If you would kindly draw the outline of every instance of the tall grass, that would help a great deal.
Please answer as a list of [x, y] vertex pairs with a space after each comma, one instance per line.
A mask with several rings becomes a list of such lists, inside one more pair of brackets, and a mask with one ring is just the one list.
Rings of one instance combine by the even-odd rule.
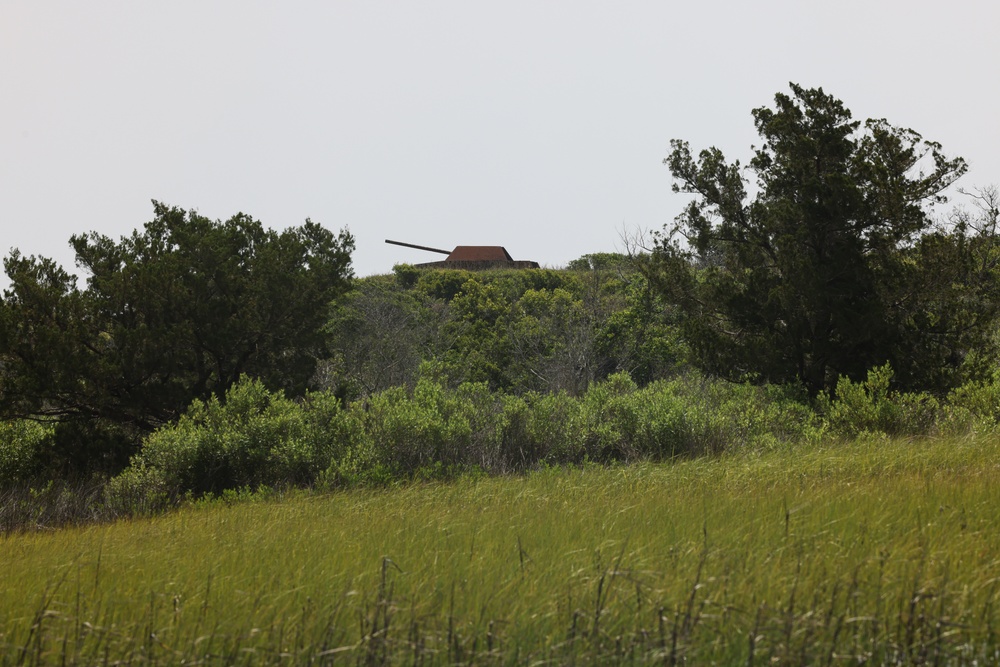
[[849, 445], [800, 447], [665, 465], [545, 469], [516, 478], [463, 477], [457, 481], [239, 503], [205, 502], [159, 518], [0, 537], [0, 664], [525, 664], [550, 663], [771, 664], [996, 664], [1000, 659], [996, 602], [1000, 570], [1000, 440], [860, 441]]

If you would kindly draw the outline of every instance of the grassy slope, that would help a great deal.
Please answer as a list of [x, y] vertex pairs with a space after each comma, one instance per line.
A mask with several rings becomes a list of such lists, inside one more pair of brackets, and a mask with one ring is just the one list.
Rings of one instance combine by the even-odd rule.
[[1000, 440], [857, 444], [656, 466], [543, 471], [518, 479], [484, 479], [258, 503], [196, 507], [148, 521], [0, 538], [0, 663], [209, 660], [263, 662], [316, 657], [345, 662], [495, 660], [503, 662], [634, 659], [731, 663], [777, 659], [788, 664], [842, 663], [848, 659], [919, 664], [924, 659], [998, 661], [998, 614], [994, 607], [1000, 569]]

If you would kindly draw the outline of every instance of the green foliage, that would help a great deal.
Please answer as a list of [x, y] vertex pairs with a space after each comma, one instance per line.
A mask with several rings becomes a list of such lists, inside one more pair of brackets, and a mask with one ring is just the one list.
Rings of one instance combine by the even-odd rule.
[[597, 460], [667, 459], [750, 450], [765, 450], [781, 444], [816, 440], [822, 433], [822, 425], [802, 397], [791, 392], [745, 384], [739, 385], [703, 378], [693, 374], [670, 381], [662, 380], [639, 389], [626, 374], [618, 374], [593, 387], [582, 400], [584, 427], [582, 431], [583, 442], [587, 443], [587, 457]]
[[461, 473], [509, 474], [547, 466], [670, 460], [789, 449], [823, 441], [993, 432], [1000, 420], [998, 383], [970, 383], [954, 391], [942, 402], [927, 394], [891, 390], [892, 371], [887, 365], [872, 370], [863, 384], [842, 377], [833, 396], [824, 394], [811, 402], [803, 388], [736, 384], [692, 373], [640, 387], [624, 371], [592, 384], [578, 397], [563, 391], [513, 395], [493, 390], [485, 383], [451, 383], [444, 364], [425, 363], [413, 388], [393, 387], [343, 405], [333, 392], [313, 392], [296, 402], [266, 388], [260, 381], [243, 379], [221, 399], [197, 400], [180, 420], [151, 434], [127, 470], [110, 481], [96, 516], [146, 515], [190, 498], [217, 497], [231, 490], [312, 486], [327, 489], [454, 477]]
[[684, 312], [683, 331], [702, 368], [729, 379], [804, 384], [813, 393], [832, 388], [841, 375], [858, 381], [869, 368], [889, 362], [904, 371], [899, 380], [907, 387], [941, 391], [962, 381], [962, 360], [991, 336], [997, 312], [996, 301], [982, 298], [996, 293], [996, 275], [971, 269], [979, 240], [958, 229], [954, 234], [930, 234], [932, 222], [926, 207], [944, 201], [943, 191], [967, 170], [964, 161], [944, 157], [939, 146], [910, 130], [893, 127], [883, 120], [870, 120], [862, 127], [840, 101], [819, 90], [792, 85], [792, 95], [776, 94], [774, 107], [752, 111], [762, 142], [749, 163], [757, 193], [751, 199], [741, 164], [727, 162], [719, 149], [704, 150], [695, 158], [686, 142], [672, 141], [673, 152], [664, 160], [676, 180], [674, 190], [696, 196], [677, 220], [673, 233], [660, 239], [648, 272], [658, 286]]
[[994, 380], [990, 382], [973, 382], [957, 388], [950, 393], [948, 399], [950, 406], [964, 409], [992, 424], [1000, 424], [1000, 382]]
[[669, 458], [752, 449], [765, 449], [777, 443], [810, 439], [816, 430], [813, 412], [796, 397], [757, 387], [736, 385], [693, 377], [655, 383], [640, 389], [625, 372], [593, 384], [578, 398], [563, 392], [528, 393], [521, 397], [493, 391], [484, 383], [463, 383], [451, 389], [441, 365], [426, 364], [413, 388], [391, 387], [343, 407], [334, 393], [314, 392], [297, 402], [267, 390], [261, 382], [244, 378], [221, 399], [197, 400], [175, 425], [163, 427], [148, 437], [129, 468], [110, 483], [107, 501], [121, 507], [162, 505], [190, 495], [218, 494], [231, 489], [317, 484], [325, 488], [438, 477], [474, 470], [500, 475], [538, 466]]
[[474, 382], [487, 382], [494, 387], [508, 387], [505, 375], [506, 369], [510, 362], [511, 349], [505, 326], [512, 303], [501, 286], [495, 282], [484, 282], [469, 280], [450, 302], [451, 316], [445, 327], [445, 333], [455, 343], [444, 360], [461, 369], [465, 379]]
[[947, 432], [957, 434], [995, 432], [1000, 424], [1000, 382], [995, 378], [989, 381], [973, 381], [958, 387], [949, 393], [944, 408], [945, 416], [942, 420], [941, 429]]
[[899, 393], [889, 390], [893, 372], [888, 364], [869, 371], [865, 383], [856, 383], [843, 376], [837, 383], [834, 400], [826, 406], [827, 418], [832, 430], [846, 437], [853, 438], [866, 433], [893, 436], [930, 433], [938, 422], [940, 409], [938, 401], [931, 395], [924, 393]]
[[83, 481], [91, 478], [102, 479], [123, 469], [128, 463], [142, 439], [148, 432], [134, 425], [105, 418], [84, 418], [80, 417], [55, 422], [52, 447], [47, 453], [45, 476], [49, 479], [72, 481]]
[[581, 400], [582, 444], [589, 459], [605, 462], [615, 460], [622, 460], [634, 457], [635, 436], [639, 425], [635, 401], [631, 400], [638, 388], [627, 373], [618, 373], [601, 382], [591, 386]]
[[139, 517], [157, 514], [177, 505], [186, 495], [178, 485], [177, 480], [168, 480], [169, 472], [160, 468], [148, 466], [137, 456], [132, 464], [108, 482], [103, 491], [102, 503], [107, 513], [116, 517]]
[[22, 485], [35, 481], [46, 468], [46, 459], [52, 449], [53, 426], [25, 420], [0, 421], [0, 489], [16, 485]]
[[422, 272], [411, 264], [398, 264], [393, 267], [393, 273], [399, 286], [404, 289], [410, 289], [415, 286]]
[[689, 351], [677, 328], [677, 309], [665, 301], [641, 272], [634, 271], [620, 280], [609, 281], [600, 287], [618, 293], [618, 303], [604, 319], [596, 324], [594, 334], [594, 354], [598, 365], [596, 376], [603, 377], [616, 371], [627, 371], [638, 384], [644, 385], [657, 379], [678, 375], [687, 367]]
[[335, 304], [325, 328], [332, 356], [320, 365], [321, 387], [332, 389], [344, 399], [364, 396], [396, 386], [412, 385], [415, 381], [421, 361], [438, 356], [442, 342], [441, 330], [447, 309], [439, 307], [419, 291], [399, 288], [398, 284], [382, 276], [357, 281], [354, 289]]
[[411, 397], [402, 387], [396, 387], [372, 396], [366, 406], [366, 434], [371, 440], [380, 460], [397, 476], [404, 476], [437, 464], [450, 467], [462, 462], [462, 453], [467, 450], [472, 434], [467, 406], [437, 383], [422, 379], [416, 384]]
[[454, 399], [467, 421], [470, 431], [467, 449], [459, 457], [464, 470], [474, 470], [497, 474], [502, 474], [522, 471], [535, 465], [538, 460], [539, 443], [531, 441], [527, 433], [527, 424], [530, 408], [523, 398], [494, 392], [484, 383], [462, 383], [454, 392]]
[[344, 231], [338, 236], [313, 222], [278, 233], [242, 213], [220, 223], [154, 202], [155, 219], [118, 242], [94, 232], [72, 237], [78, 265], [88, 274], [86, 290], [78, 290], [75, 279], [49, 260], [12, 253], [4, 263], [11, 282], [0, 304], [0, 357], [3, 367], [0, 409], [7, 416], [43, 416], [59, 420], [102, 420], [146, 431], [177, 418], [192, 400], [220, 396], [244, 373], [263, 379], [271, 387], [301, 394], [312, 375], [323, 341], [320, 329], [326, 318], [326, 305], [347, 289], [353, 238]]
[[630, 258], [620, 253], [590, 253], [573, 260], [568, 264], [566, 268], [571, 271], [581, 271], [585, 272], [594, 271], [603, 271], [627, 269], [630, 262]]
[[538, 452], [538, 460], [549, 464], [579, 463], [587, 458], [583, 438], [582, 404], [579, 399], [570, 396], [565, 392], [553, 392], [542, 394], [529, 394], [525, 398], [529, 407], [524, 433], [533, 450]]
[[350, 429], [336, 399], [331, 396], [310, 396], [304, 407], [276, 392], [269, 392], [260, 381], [245, 378], [227, 391], [224, 401], [214, 397], [204, 402], [196, 400], [176, 424], [162, 427], [147, 438], [141, 451], [119, 483], [118, 491], [135, 484], [148, 485], [156, 492], [205, 494], [246, 487], [276, 486], [312, 483], [349, 444]]
[[996, 226], [987, 223], [988, 217], [997, 215], [983, 210], [978, 218], [965, 217], [954, 225], [949, 233], [937, 232], [924, 234], [912, 248], [905, 248], [901, 254], [906, 267], [897, 291], [899, 299], [914, 306], [898, 310], [900, 338], [899, 347], [910, 353], [894, 355], [898, 384], [907, 388], [926, 388], [943, 394], [943, 389], [955, 387], [970, 379], [983, 379], [990, 376], [998, 361], [998, 340], [995, 334], [1000, 296]]
[[469, 271], [461, 270], [444, 269], [442, 270], [429, 270], [421, 273], [416, 284], [416, 289], [432, 298], [449, 301], [455, 298], [461, 291], [463, 287], [468, 281], [473, 279], [475, 274]]
[[525, 291], [507, 314], [506, 335], [511, 347], [510, 360], [506, 367], [506, 386], [523, 390], [549, 391], [563, 389], [573, 394], [581, 394], [594, 378], [593, 357], [593, 339], [595, 326], [584, 302], [563, 288], [559, 287], [552, 290], [532, 288]]
[[440, 477], [461, 471], [480, 470], [496, 474], [520, 471], [537, 464], [544, 454], [545, 446], [533, 430], [538, 421], [533, 405], [524, 398], [494, 393], [483, 383], [464, 383], [451, 390], [439, 379], [425, 373], [410, 393], [398, 387], [387, 390], [351, 406], [352, 411], [360, 414], [366, 444], [364, 450], [374, 453], [368, 464], [381, 475], [387, 475], [390, 479]]
[[641, 384], [682, 371], [688, 353], [678, 336], [674, 314], [627, 257], [598, 253], [581, 259], [573, 270], [509, 270], [469, 271], [396, 266], [395, 276], [375, 276], [358, 280], [353, 291], [335, 306], [326, 328], [332, 356], [320, 365], [319, 383], [346, 399], [367, 396], [393, 386], [414, 387], [422, 360], [441, 364], [453, 388], [464, 382], [486, 382], [491, 389], [521, 395], [533, 392], [565, 391], [578, 397], [591, 383], [620, 371], [627, 371]]

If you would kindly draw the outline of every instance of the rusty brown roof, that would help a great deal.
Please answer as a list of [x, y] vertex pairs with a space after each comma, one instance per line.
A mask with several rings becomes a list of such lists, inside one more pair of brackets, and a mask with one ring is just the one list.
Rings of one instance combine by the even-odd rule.
[[513, 261], [511, 257], [504, 247], [500, 246], [457, 246], [447, 257], [446, 262], [461, 261]]

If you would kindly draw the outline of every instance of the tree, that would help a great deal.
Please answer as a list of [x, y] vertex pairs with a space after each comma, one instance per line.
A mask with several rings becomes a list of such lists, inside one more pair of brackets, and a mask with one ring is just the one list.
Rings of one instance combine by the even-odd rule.
[[196, 398], [220, 397], [244, 374], [261, 379], [271, 388], [301, 394], [309, 381], [322, 348], [328, 304], [347, 290], [351, 278], [350, 255], [354, 241], [346, 230], [336, 234], [311, 221], [279, 233], [242, 213], [222, 222], [154, 202], [155, 217], [142, 228], [117, 242], [94, 232], [71, 237], [79, 267], [87, 273], [87, 289], [78, 289], [76, 278], [46, 258], [23, 257], [15, 250], [4, 262], [10, 285], [0, 302], [0, 412], [3, 416], [62, 421], [101, 420], [146, 432], [177, 417]]
[[323, 362], [325, 385], [338, 395], [347, 397], [368, 396], [394, 386], [415, 384], [421, 362], [426, 359], [433, 359], [443, 345], [441, 330], [447, 315], [446, 303], [436, 303], [422, 293], [399, 284], [393, 276], [374, 276], [356, 281], [354, 289], [336, 304], [324, 329], [328, 332], [331, 358]]
[[833, 386], [839, 374], [862, 380], [867, 369], [889, 362], [896, 368], [916, 369], [932, 338], [948, 347], [972, 344], [972, 338], [988, 329], [988, 321], [945, 323], [934, 311], [944, 305], [915, 292], [926, 247], [925, 235], [933, 228], [928, 206], [945, 201], [944, 191], [967, 170], [962, 158], [946, 158], [939, 144], [926, 141], [915, 131], [894, 127], [884, 120], [854, 121], [843, 103], [822, 91], [791, 84], [792, 95], [777, 93], [774, 108], [761, 107], [752, 112], [762, 142], [745, 171], [738, 162], [729, 163], [717, 148], [702, 150], [696, 159], [685, 141], [673, 140], [671, 153], [664, 161], [675, 179], [674, 191], [695, 195], [669, 233], [660, 236], [653, 254], [651, 277], [680, 308], [687, 339], [703, 368], [724, 377], [779, 382], [799, 381], [815, 392]]

